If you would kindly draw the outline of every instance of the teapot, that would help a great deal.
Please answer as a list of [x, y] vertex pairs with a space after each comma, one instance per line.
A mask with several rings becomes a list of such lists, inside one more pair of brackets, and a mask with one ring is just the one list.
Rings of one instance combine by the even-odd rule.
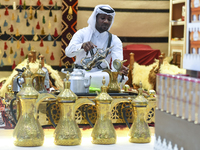
[[71, 82], [70, 89], [75, 93], [89, 93], [89, 87], [91, 83], [91, 75], [89, 78], [85, 78], [85, 74], [83, 70], [79, 69], [75, 69], [75, 67], [73, 71], [70, 75], [69, 81]]
[[[80, 145], [81, 143], [82, 135], [80, 130], [75, 120], [75, 114], [76, 110], [82, 105], [87, 104], [95, 105], [93, 104], [95, 103], [86, 98], [82, 98], [78, 99], [77, 95], [70, 90], [69, 72], [67, 72], [66, 79], [66, 80], [64, 83], [64, 90], [57, 96], [56, 101], [58, 104], [60, 109], [61, 115], [58, 124], [56, 125], [54, 121], [52, 116], [51, 111], [50, 111], [49, 112], [50, 119], [55, 128], [54, 135], [54, 143], [57, 145]], [[50, 107], [49, 111], [51, 108], [55, 103], [52, 103], [49, 107]]]

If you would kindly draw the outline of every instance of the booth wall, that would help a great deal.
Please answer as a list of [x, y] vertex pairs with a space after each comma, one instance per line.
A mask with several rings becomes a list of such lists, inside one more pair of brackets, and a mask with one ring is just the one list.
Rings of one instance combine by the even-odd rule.
[[108, 4], [116, 10], [116, 14], [115, 18], [114, 23], [110, 31], [112, 33], [120, 37], [122, 41], [124, 46], [131, 44], [145, 44], [149, 45], [154, 49], [159, 49], [164, 52], [167, 57], [168, 53], [168, 39], [169, 29], [168, 31], [169, 25], [169, 1], [144, 1], [122, 0], [78, 0], [78, 8], [79, 10], [77, 16], [77, 29], [83, 28], [83, 27], [87, 26], [87, 21], [93, 10], [92, 8], [99, 4]]
[[[158, 49], [163, 52], [167, 55], [168, 49], [168, 37], [169, 15], [169, 0], [159, 1], [144, 1], [122, 0], [79, 0], [78, 3], [77, 22], [77, 26], [75, 27], [77, 30], [86, 26], [87, 26], [87, 21], [93, 10], [96, 5], [101, 4], [108, 4], [116, 10], [116, 14], [114, 22], [110, 32], [118, 36], [122, 41], [124, 46], [131, 44], [145, 44], [149, 45], [154, 49]], [[61, 54], [61, 42], [57, 40], [57, 47], [52, 46], [54, 41], [44, 41], [44, 47], [38, 46], [41, 41], [36, 42], [32, 40], [31, 42], [23, 44], [19, 43], [23, 48], [25, 55], [19, 58], [21, 49], [17, 49], [17, 42], [16, 40], [12, 46], [13, 50], [18, 52], [18, 56], [16, 59], [16, 65], [25, 58], [28, 53], [27, 49], [30, 43], [39, 52], [46, 56], [46, 63], [54, 67], [59, 66], [59, 62]], [[54, 35], [55, 27], [57, 27], [59, 36], [61, 33], [61, 10], [53, 11], [53, 18], [46, 17], [46, 24], [42, 24], [42, 16], [44, 15], [48, 16], [50, 10], [45, 10], [38, 16], [40, 19], [40, 23], [41, 27], [44, 27], [46, 34]], [[14, 54], [9, 54], [10, 42], [10, 38], [8, 41], [0, 40], [0, 48], [1, 52], [0, 57], [4, 59], [4, 66], [12, 66], [14, 58], [13, 57]], [[9, 17], [4, 16], [5, 9], [0, 9], [0, 15], [1, 14], [0, 21], [1, 19], [0, 25], [3, 32], [5, 31], [9, 34], [10, 23], [11, 25], [12, 21], [15, 29], [13, 34], [17, 33], [16, 32], [16, 26], [20, 24], [16, 23], [17, 15], [15, 15], [15, 20], [13, 21], [11, 19], [13, 10], [9, 10]], [[31, 21], [32, 25], [25, 29], [26, 23], [26, 19], [23, 20], [24, 12], [20, 14], [21, 21], [19, 29], [23, 34], [27, 33], [31, 34], [31, 28], [36, 26], [37, 22]], [[12, 70], [11, 68], [7, 70], [1, 67], [0, 71], [4, 73], [0, 73], [0, 77], [7, 77]], [[4, 43], [7, 42], [8, 46], [7, 54], [7, 58], [3, 58], [4, 51]], [[3, 26], [5, 19], [9, 23], [8, 27], [4, 28]], [[47, 28], [49, 19], [51, 22], [52, 29], [50, 30]], [[11, 4], [6, 6], [12, 6], [12, 2], [15, 0], [8, 1], [4, 1], [1, 3], [9, 3]], [[57, 16], [57, 22], [53, 23], [55, 13]], [[51, 52], [53, 52], [55, 60], [51, 60]], [[57, 1], [59, 7], [61, 7], [62, 0]], [[31, 5], [30, 3], [38, 2], [33, 0], [29, 3], [26, 1], [27, 5]], [[49, 0], [45, 0], [41, 3], [48, 4]], [[49, 45], [49, 53], [46, 55], [47, 47]], [[12, 60], [10, 64], [8, 57], [10, 56]], [[41, 29], [38, 31], [36, 30], [40, 35]], [[0, 32], [1, 36], [4, 34]], [[16, 3], [18, 6], [18, 1]]]

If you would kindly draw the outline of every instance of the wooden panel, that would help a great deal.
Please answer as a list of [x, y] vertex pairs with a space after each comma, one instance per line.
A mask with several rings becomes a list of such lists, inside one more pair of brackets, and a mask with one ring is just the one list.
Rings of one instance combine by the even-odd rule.
[[[115, 18], [114, 23], [110, 31], [112, 33], [120, 37], [133, 37], [133, 41], [124, 41], [123, 46], [131, 44], [146, 44], [150, 45], [154, 49], [159, 49], [167, 55], [168, 55], [168, 45], [167, 41], [163, 42], [158, 40], [153, 42], [146, 41], [134, 41], [134, 39], [138, 37], [138, 39], [142, 40], [143, 37], [152, 38], [161, 38], [168, 37], [169, 27], [169, 12], [165, 11], [169, 9], [169, 1], [145, 1], [111, 0], [86, 0], [88, 1], [83, 0], [79, 0], [78, 8], [93, 8], [99, 4], [108, 4], [115, 9], [117, 9]], [[87, 21], [92, 12], [92, 10], [83, 9], [78, 11], [77, 25], [77, 29], [79, 29], [88, 26]], [[124, 11], [124, 9], [128, 9], [130, 11]], [[118, 10], [122, 8], [122, 11]], [[155, 12], [159, 10], [161, 12]]]
[[[169, 15], [168, 13], [123, 13], [117, 12], [116, 15], [113, 26], [112, 27], [110, 31], [110, 32], [119, 36], [125, 36], [138, 37], [136, 36], [143, 37], [168, 37], [168, 29], [169, 23], [168, 25]], [[87, 22], [88, 19], [91, 14], [91, 12], [85, 11], [79, 11], [78, 13], [77, 24], [77, 28], [79, 29], [84, 27], [88, 25]]]
[[169, 1], [163, 0], [165, 1], [155, 1], [149, 0], [151, 1], [145, 0], [141, 0], [143, 1], [138, 0], [134, 1], [135, 0], [79, 0], [78, 2], [78, 6], [81, 7], [95, 7], [96, 5], [103, 4], [107, 4], [113, 7], [114, 8], [121, 8], [142, 9], [169, 9]]

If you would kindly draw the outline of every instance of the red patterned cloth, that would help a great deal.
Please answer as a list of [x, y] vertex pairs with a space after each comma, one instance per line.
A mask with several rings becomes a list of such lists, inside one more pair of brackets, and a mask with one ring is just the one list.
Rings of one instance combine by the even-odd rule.
[[158, 59], [161, 54], [160, 50], [156, 49], [152, 49], [149, 45], [137, 44], [130, 44], [132, 45], [128, 45], [123, 48], [124, 61], [125, 60], [127, 59], [127, 62], [124, 63], [125, 66], [128, 66], [130, 62], [129, 61], [130, 57], [129, 55], [130, 53], [134, 53], [134, 61], [141, 65], [149, 65], [153, 63], [155, 58]]

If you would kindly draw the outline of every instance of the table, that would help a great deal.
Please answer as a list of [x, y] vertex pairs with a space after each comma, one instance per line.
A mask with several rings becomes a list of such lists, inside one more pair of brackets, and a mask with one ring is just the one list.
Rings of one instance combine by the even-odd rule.
[[[130, 105], [130, 102], [124, 102], [129, 98], [134, 99], [137, 95], [137, 93], [132, 92], [134, 93], [109, 93], [110, 96], [112, 96], [114, 103], [113, 107], [110, 109], [112, 109], [111, 118], [112, 123], [116, 124], [121, 123], [125, 125], [125, 120], [124, 122], [122, 110], [125, 106]], [[83, 105], [80, 105], [80, 106], [76, 111], [75, 119], [78, 125], [79, 124], [88, 124], [88, 122], [85, 115], [86, 108], [88, 109], [88, 114], [90, 119], [93, 124], [96, 122], [96, 107], [92, 105], [91, 107], [87, 108], [89, 106], [86, 104]], [[51, 103], [52, 103], [56, 100], [54, 99], [48, 99], [50, 100], [45, 100], [40, 104], [39, 109], [38, 116], [39, 116], [38, 120], [42, 126], [51, 125], [53, 125], [52, 124], [49, 119], [49, 113], [48, 109]], [[154, 112], [156, 105], [156, 101], [149, 101], [146, 111], [146, 115], [145, 116], [147, 123], [154, 123], [155, 121], [155, 116]], [[52, 104], [51, 108], [51, 112], [53, 116], [55, 124], [56, 123], [57, 123], [59, 119], [60, 115], [59, 106], [56, 104]], [[82, 98], [92, 100], [98, 95], [95, 93], [86, 94], [82, 93], [77, 94], [77, 95], [79, 99]], [[132, 108], [127, 108], [126, 111], [127, 119], [129, 123], [133, 123]], [[8, 124], [7, 116], [4, 116], [7, 121], [5, 129], [6, 128], [12, 128], [12, 125], [11, 127], [9, 122]], [[123, 102], [118, 103], [116, 100], [118, 99], [123, 99]]]
[[92, 140], [91, 135], [92, 129], [88, 130], [81, 130], [82, 134], [82, 141], [81, 145], [75, 146], [59, 146], [55, 145], [53, 141], [54, 141], [53, 136], [54, 129], [44, 129], [45, 137], [45, 138], [43, 146], [37, 147], [15, 147], [12, 141], [12, 135], [13, 129], [0, 129], [0, 144], [1, 150], [31, 150], [35, 149], [40, 150], [53, 150], [51, 149], [60, 150], [64, 150], [68, 149], [73, 150], [101, 150], [103, 149], [108, 150], [106, 149], [113, 150], [129, 149], [142, 150], [153, 150], [154, 142], [154, 128], [151, 128], [152, 138], [151, 143], [140, 144], [132, 143], [131, 143], [127, 140], [130, 138], [126, 136], [128, 132], [128, 129], [120, 130], [116, 130], [117, 134], [117, 143], [112, 145], [100, 145], [92, 144], [91, 141]]
[[130, 57], [129, 55], [130, 53], [134, 53], [134, 61], [136, 62], [140, 65], [149, 65], [153, 63], [155, 58], [158, 59], [161, 54], [160, 50], [156, 49], [152, 49], [149, 45], [137, 44], [130, 44], [132, 45], [128, 45], [123, 48], [124, 61], [125, 60], [127, 59], [127, 62], [124, 63], [125, 66], [128, 66], [130, 62], [129, 61]]

